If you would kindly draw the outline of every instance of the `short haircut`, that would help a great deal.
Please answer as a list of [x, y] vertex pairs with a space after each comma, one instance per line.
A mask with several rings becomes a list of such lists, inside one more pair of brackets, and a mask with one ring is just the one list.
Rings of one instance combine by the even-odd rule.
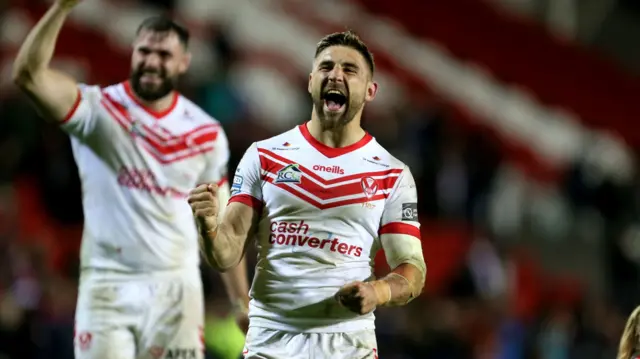
[[359, 52], [367, 62], [371, 75], [373, 75], [375, 68], [375, 64], [373, 56], [366, 45], [355, 32], [351, 30], [347, 30], [347, 31], [330, 34], [321, 39], [316, 47], [315, 58], [316, 58], [326, 49], [333, 46], [343, 46], [351, 48]]
[[136, 32], [136, 36], [137, 35], [144, 31], [158, 32], [159, 33], [172, 32], [177, 35], [179, 40], [185, 48], [188, 46], [190, 35], [189, 31], [184, 27], [178, 24], [169, 18], [162, 16], [154, 16], [146, 19], [141, 23]]

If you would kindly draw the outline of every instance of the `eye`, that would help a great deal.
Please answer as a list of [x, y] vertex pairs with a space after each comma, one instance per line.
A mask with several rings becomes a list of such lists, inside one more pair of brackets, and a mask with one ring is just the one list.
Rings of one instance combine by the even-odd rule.
[[139, 48], [138, 51], [140, 54], [144, 55], [148, 55], [152, 52], [149, 49], [145, 48]]

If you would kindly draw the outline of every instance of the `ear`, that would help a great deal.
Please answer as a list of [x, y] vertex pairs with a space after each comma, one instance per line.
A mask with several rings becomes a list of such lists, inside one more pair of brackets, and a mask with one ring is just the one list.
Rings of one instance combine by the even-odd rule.
[[192, 59], [192, 55], [190, 52], [186, 52], [183, 57], [180, 63], [179, 68], [180, 73], [185, 73], [188, 69], [190, 66]]
[[310, 72], [308, 82], [308, 93], [312, 94], [312, 75]]
[[374, 82], [369, 82], [367, 86], [367, 88], [365, 98], [366, 101], [372, 101], [375, 97], [377, 93], [378, 89], [378, 83]]

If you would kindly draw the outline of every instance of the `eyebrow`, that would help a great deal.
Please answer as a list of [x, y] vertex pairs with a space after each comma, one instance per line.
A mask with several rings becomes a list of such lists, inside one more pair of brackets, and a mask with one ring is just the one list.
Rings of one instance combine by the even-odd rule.
[[137, 47], [138, 50], [141, 51], [152, 53], [156, 53], [158, 54], [167, 56], [168, 55], [172, 55], [172, 53], [170, 50], [162, 49], [152, 49], [151, 47], [144, 45], [142, 45]]
[[[344, 62], [342, 65], [343, 67], [355, 69], [357, 70], [361, 68], [355, 63], [351, 62]], [[318, 67], [329, 66], [331, 66], [335, 65], [335, 61], [329, 60], [322, 60], [318, 65]]]

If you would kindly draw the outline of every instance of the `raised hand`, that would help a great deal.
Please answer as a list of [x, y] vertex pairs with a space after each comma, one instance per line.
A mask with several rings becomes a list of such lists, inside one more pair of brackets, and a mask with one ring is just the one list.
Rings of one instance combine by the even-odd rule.
[[218, 186], [215, 184], [202, 184], [191, 191], [189, 195], [188, 200], [197, 223], [201, 231], [213, 231], [217, 229], [218, 223], [219, 200], [218, 199]]

